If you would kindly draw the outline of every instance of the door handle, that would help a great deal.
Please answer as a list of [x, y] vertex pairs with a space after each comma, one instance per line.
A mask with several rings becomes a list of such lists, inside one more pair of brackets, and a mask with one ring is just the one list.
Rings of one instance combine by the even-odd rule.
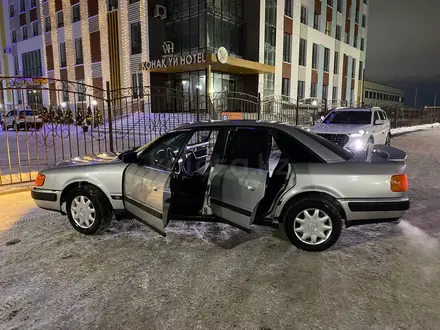
[[256, 188], [254, 186], [248, 185], [247, 188], [249, 191], [255, 191]]

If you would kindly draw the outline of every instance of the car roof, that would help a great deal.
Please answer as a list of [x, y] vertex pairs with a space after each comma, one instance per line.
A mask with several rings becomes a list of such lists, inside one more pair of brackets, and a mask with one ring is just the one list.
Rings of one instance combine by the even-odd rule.
[[339, 112], [340, 110], [341, 112], [348, 111], [353, 111], [366, 112], [370, 112], [374, 109], [370, 108], [347, 108], [349, 107], [345, 108], [346, 107], [342, 108], [337, 108], [332, 110], [337, 111]]
[[212, 129], [224, 127], [252, 127], [259, 128], [257, 127], [279, 130], [281, 131], [305, 145], [316, 153], [328, 163], [339, 162], [344, 161], [344, 159], [328, 148], [312, 139], [305, 134], [303, 132], [299, 126], [284, 122], [260, 120], [213, 120], [207, 121], [194, 122], [182, 125], [171, 131], [195, 129]]
[[232, 126], [243, 127], [247, 127], [251, 126], [253, 127], [276, 128], [285, 127], [286, 125], [291, 126], [295, 126], [289, 123], [284, 123], [276, 121], [254, 120], [212, 120], [206, 121], [193, 122], [181, 125], [178, 129], [190, 129], [199, 128], [222, 127]]

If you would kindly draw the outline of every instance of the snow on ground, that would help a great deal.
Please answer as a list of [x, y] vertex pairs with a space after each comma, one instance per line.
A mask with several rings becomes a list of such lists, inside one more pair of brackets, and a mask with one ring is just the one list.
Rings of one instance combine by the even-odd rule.
[[391, 134], [394, 135], [406, 133], [411, 132], [420, 131], [429, 129], [438, 128], [440, 127], [440, 123], [432, 123], [434, 124], [429, 124], [419, 125], [407, 127], [400, 127], [391, 129]]
[[74, 231], [64, 216], [37, 209], [27, 193], [0, 196], [0, 329], [90, 329], [375, 329], [438, 329], [440, 304], [440, 165], [440, 130], [427, 130], [395, 137], [392, 144], [408, 152], [409, 195], [412, 205], [401, 225], [386, 224], [355, 227], [344, 230], [339, 242], [329, 251], [314, 253], [299, 251], [290, 244], [281, 230], [256, 227], [248, 234], [224, 224], [171, 222], [166, 239], [134, 220], [115, 222], [105, 233], [95, 236], [84, 236]]

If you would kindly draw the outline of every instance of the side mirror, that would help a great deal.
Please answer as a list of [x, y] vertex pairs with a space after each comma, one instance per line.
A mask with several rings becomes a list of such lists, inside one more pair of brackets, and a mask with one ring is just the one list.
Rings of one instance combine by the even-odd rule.
[[122, 156], [122, 162], [127, 164], [136, 163], [138, 161], [137, 154], [135, 151], [131, 151], [124, 153]]
[[374, 125], [383, 125], [384, 124], [384, 120], [381, 120], [379, 119], [375, 121]]
[[316, 122], [317, 124], [321, 124], [323, 122], [325, 117], [323, 116], [321, 116]]

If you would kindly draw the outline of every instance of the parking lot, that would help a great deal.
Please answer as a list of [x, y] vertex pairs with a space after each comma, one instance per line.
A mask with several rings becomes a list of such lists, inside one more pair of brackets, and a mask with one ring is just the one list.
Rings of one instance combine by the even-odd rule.
[[162, 237], [136, 221], [115, 222], [103, 235], [86, 237], [73, 230], [65, 217], [35, 208], [28, 192], [0, 197], [0, 329], [233, 329], [438, 329], [440, 322], [440, 130], [435, 129], [394, 137], [392, 145], [407, 151], [411, 207], [401, 224], [368, 225], [344, 230], [338, 243], [331, 250], [320, 253], [303, 252], [292, 246], [281, 230], [255, 226], [250, 235], [227, 225], [177, 222], [170, 224], [167, 238]]

